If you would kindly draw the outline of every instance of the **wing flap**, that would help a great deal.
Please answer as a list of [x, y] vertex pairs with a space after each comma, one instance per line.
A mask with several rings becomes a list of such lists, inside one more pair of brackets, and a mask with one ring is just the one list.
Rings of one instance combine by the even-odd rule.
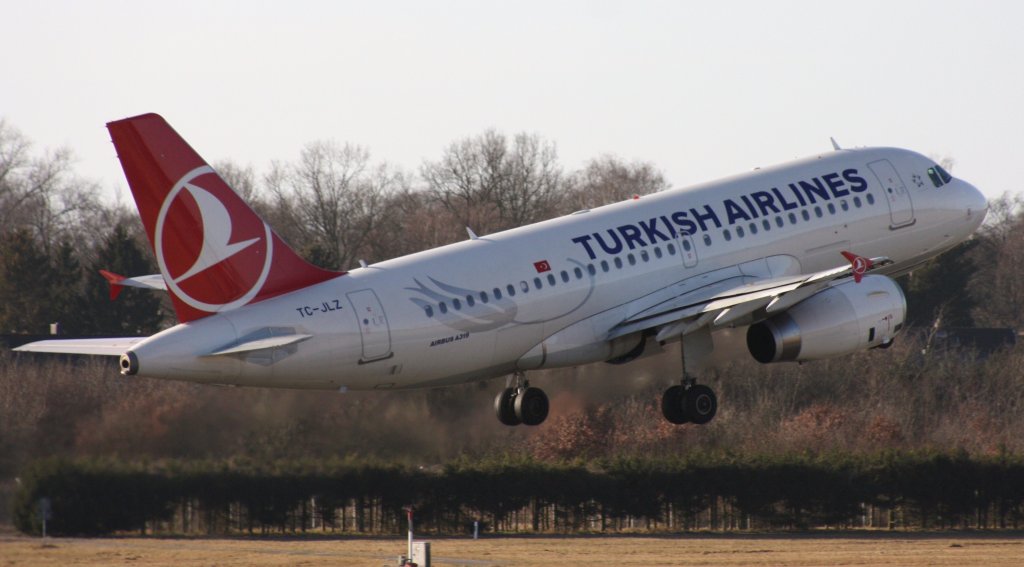
[[[856, 260], [856, 255], [851, 264], [808, 274], [761, 279], [745, 276], [730, 275], [717, 282], [710, 282], [697, 289], [670, 298], [652, 306], [645, 306], [610, 330], [607, 338], [612, 339], [647, 329], [657, 329], [657, 340], [662, 341], [693, 332], [705, 326], [720, 327], [732, 324], [763, 309], [766, 314], [781, 312], [825, 289], [838, 279], [853, 275], [858, 281], [865, 272], [890, 264], [890, 260], [884, 257]], [[730, 272], [720, 270], [723, 276]]]

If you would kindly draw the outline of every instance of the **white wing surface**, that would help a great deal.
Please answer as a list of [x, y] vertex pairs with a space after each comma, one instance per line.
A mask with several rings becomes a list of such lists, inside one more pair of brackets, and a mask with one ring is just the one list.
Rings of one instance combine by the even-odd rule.
[[132, 346], [149, 337], [123, 337], [118, 338], [68, 339], [45, 340], [26, 344], [12, 350], [19, 352], [32, 352], [75, 354], [110, 356], [118, 356], [129, 350]]

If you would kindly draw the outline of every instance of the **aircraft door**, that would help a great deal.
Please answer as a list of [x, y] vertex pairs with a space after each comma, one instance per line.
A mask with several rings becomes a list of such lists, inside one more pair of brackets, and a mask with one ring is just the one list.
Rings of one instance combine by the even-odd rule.
[[914, 224], [914, 214], [910, 194], [893, 165], [887, 160], [880, 160], [867, 164], [881, 185], [890, 210], [891, 220], [890, 228], [895, 229]]
[[691, 268], [696, 266], [698, 262], [697, 248], [691, 235], [686, 232], [680, 232], [675, 239], [685, 268]]
[[392, 356], [390, 330], [388, 321], [381, 303], [373, 290], [366, 289], [349, 293], [347, 295], [355, 313], [360, 329], [362, 344], [362, 356], [359, 360], [360, 364], [388, 358]]

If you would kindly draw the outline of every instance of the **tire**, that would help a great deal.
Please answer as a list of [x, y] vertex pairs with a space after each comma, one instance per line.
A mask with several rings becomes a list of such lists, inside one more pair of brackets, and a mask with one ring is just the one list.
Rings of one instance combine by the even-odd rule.
[[676, 385], [667, 389], [663, 395], [661, 405], [663, 415], [666, 420], [674, 424], [684, 424], [689, 421], [685, 412], [683, 404], [683, 398], [685, 394], [684, 388], [680, 385]]
[[534, 426], [539, 425], [545, 421], [549, 411], [549, 402], [545, 393], [540, 389], [531, 387], [524, 390], [520, 395], [516, 396], [514, 403], [515, 416], [525, 425]]
[[516, 394], [516, 390], [512, 388], [505, 388], [496, 396], [494, 404], [495, 412], [499, 421], [503, 424], [509, 426], [519, 425], [522, 421], [517, 417], [515, 408]]
[[692, 423], [699, 424], [705, 424], [711, 421], [717, 412], [717, 398], [713, 390], [708, 386], [697, 384], [686, 390], [683, 401], [683, 405], [686, 415]]

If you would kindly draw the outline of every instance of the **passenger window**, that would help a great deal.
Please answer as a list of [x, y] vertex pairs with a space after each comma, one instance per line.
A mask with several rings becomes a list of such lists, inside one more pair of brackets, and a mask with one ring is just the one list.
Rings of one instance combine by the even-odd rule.
[[843, 211], [847, 211], [849, 210], [849, 206], [848, 202], [845, 199], [840, 201], [840, 205]]
[[556, 284], [556, 280], [554, 275], [552, 274], [548, 274], [547, 277], [548, 282], [550, 286], [554, 286]]
[[836, 209], [834, 203], [829, 203], [827, 207], [828, 208], [828, 212], [833, 215], [836, 213]]
[[796, 214], [791, 212], [788, 216], [790, 224], [796, 224], [797, 220]]
[[732, 237], [731, 232], [727, 229], [726, 228], [723, 232], [724, 239], [727, 241], [731, 241]]
[[810, 217], [810, 214], [808, 210], [805, 209], [801, 211], [801, 215], [804, 221], [809, 221]]
[[815, 209], [814, 209], [816, 217], [820, 218], [823, 216], [823, 212], [820, 206], [815, 206]]
[[780, 228], [784, 227], [785, 222], [781, 216], [776, 216], [775, 218], [776, 226]]
[[456, 298], [451, 301], [455, 310], [461, 310], [461, 301], [457, 298]]
[[613, 261], [614, 261], [614, 264], [617, 269], [621, 269], [623, 267], [623, 263], [620, 257], [616, 256]]
[[487, 292], [485, 291], [481, 291], [480, 294], [480, 298], [482, 302], [486, 304], [489, 301]]
[[853, 203], [856, 208], [860, 208], [862, 205], [861, 201], [859, 196], [857, 196], [853, 198]]
[[507, 287], [507, 292], [510, 297], [514, 297], [516, 293], [515, 289], [513, 285], [509, 284]]
[[492, 292], [496, 300], [499, 300], [503, 297], [499, 288], [493, 288]]
[[749, 230], [751, 234], [752, 235], [756, 235], [758, 231], [757, 224], [753, 222], [749, 224]]
[[608, 272], [609, 270], [609, 265], [606, 260], [602, 260], [600, 264], [603, 272]]
[[471, 295], [467, 295], [466, 298], [466, 302], [468, 307], [472, 307], [475, 305], [475, 301], [473, 297]]
[[564, 284], [565, 283], [569, 282], [570, 278], [569, 274], [564, 270], [559, 273]]
[[866, 200], [869, 205], [873, 205], [875, 201], [875, 199], [872, 194], [870, 194], [870, 193], [865, 196]]
[[666, 246], [667, 252], [671, 255], [675, 255], [676, 253], [676, 249], [674, 244], [669, 242]]
[[712, 240], [708, 234], [704, 234], [703, 236], [703, 240], [706, 246], [710, 246], [712, 244]]
[[447, 306], [445, 302], [441, 302], [439, 305], [439, 309], [442, 314], [446, 314], [448, 311]]
[[588, 264], [587, 266], [587, 270], [588, 272], [591, 276], [596, 275], [596, 269], [594, 265], [592, 264]]
[[533, 281], [535, 289], [539, 290], [542, 289], [543, 285], [541, 280], [539, 277], [535, 277]]
[[636, 259], [634, 255], [635, 254], [629, 253], [627, 256], [627, 262], [628, 262], [630, 266], [634, 266], [636, 263]]
[[520, 284], [520, 288], [522, 292], [527, 293], [528, 293], [529, 289], [529, 284], [525, 281], [521, 281]]
[[647, 251], [642, 249], [641, 253], [641, 257], [642, 261], [647, 262], [649, 261], [649, 255]]
[[655, 257], [660, 259], [663, 255], [661, 250], [660, 247], [655, 246], [657, 247], [654, 248], [654, 253]]
[[426, 305], [425, 307], [425, 311], [426, 315], [428, 318], [433, 317], [433, 309], [430, 305]]
[[575, 267], [574, 269], [574, 273], [577, 279], [582, 279], [583, 275], [583, 273], [580, 267]]
[[687, 252], [691, 251], [692, 247], [689, 240], [683, 240], [683, 241], [682, 245], [684, 250]]
[[736, 226], [736, 231], [737, 237], [742, 238], [745, 236], [745, 232], [742, 226], [738, 226], [737, 228]]

